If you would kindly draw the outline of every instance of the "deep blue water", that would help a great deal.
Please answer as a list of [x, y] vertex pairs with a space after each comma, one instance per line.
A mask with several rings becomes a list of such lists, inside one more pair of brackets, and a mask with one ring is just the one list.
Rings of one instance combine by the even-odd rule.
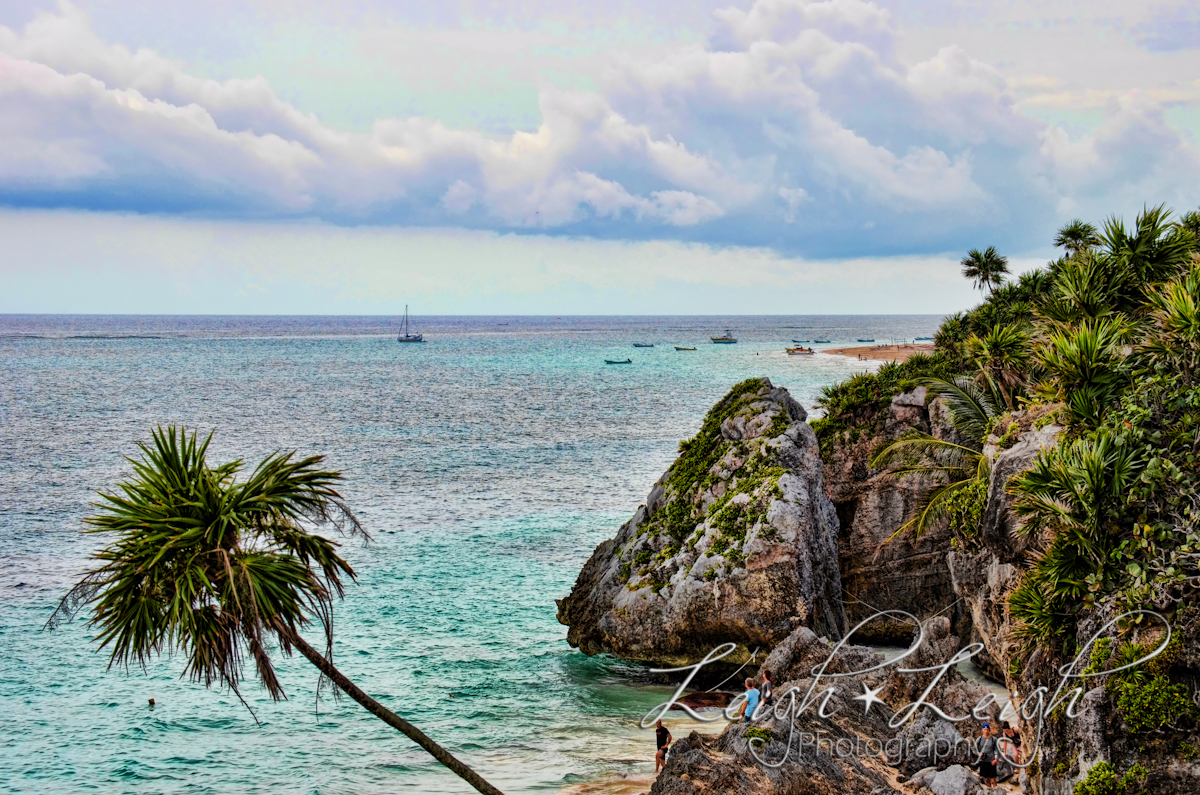
[[[230, 695], [179, 679], [181, 661], [164, 658], [145, 671], [108, 670], [81, 621], [51, 633], [39, 630], [98, 542], [79, 531], [95, 492], [129, 473], [124, 457], [160, 422], [216, 432], [210, 459], [257, 458], [280, 448], [322, 454], [347, 477], [344, 493], [374, 536], [374, 543], [345, 550], [361, 579], [337, 610], [335, 663], [357, 683], [448, 746], [506, 792], [557, 792], [618, 774], [648, 775], [652, 768], [652, 733], [636, 730], [636, 721], [667, 692], [638, 667], [569, 649], [553, 601], [567, 592], [587, 555], [633, 511], [714, 401], [739, 379], [765, 374], [810, 408], [822, 386], [872, 366], [837, 356], [787, 357], [781, 348], [791, 339], [909, 338], [933, 333], [938, 317], [542, 318], [415, 318], [426, 345], [397, 345], [396, 318], [0, 316], [0, 715], [0, 792], [198, 793], [456, 793], [472, 791], [415, 746], [346, 699], [315, 701], [316, 672], [300, 657], [280, 663], [290, 700], [274, 704], [253, 686], [246, 694], [262, 726]], [[707, 340], [730, 326], [740, 344], [718, 347]], [[605, 366], [602, 359], [628, 357], [633, 365]], [[654, 349], [633, 349], [633, 341], [655, 342]]]

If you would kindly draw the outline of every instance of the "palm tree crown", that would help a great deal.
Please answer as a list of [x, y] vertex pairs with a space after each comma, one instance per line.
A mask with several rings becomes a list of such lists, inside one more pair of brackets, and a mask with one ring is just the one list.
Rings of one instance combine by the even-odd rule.
[[1053, 241], [1055, 247], [1064, 248], [1070, 256], [1082, 251], [1089, 250], [1100, 244], [1101, 240], [1096, 227], [1092, 224], [1076, 219], [1060, 228]]
[[[253, 661], [254, 675], [276, 701], [286, 697], [268, 650], [272, 640], [287, 656], [297, 649], [333, 683], [381, 719], [400, 730], [482, 792], [498, 795], [499, 791], [413, 726], [362, 692], [332, 665], [333, 603], [344, 595], [344, 581], [357, 579], [351, 565], [338, 554], [339, 543], [309, 530], [326, 525], [347, 536], [370, 539], [334, 487], [342, 475], [320, 469], [321, 456], [296, 459], [292, 453], [268, 456], [243, 480], [237, 480], [244, 463], [238, 460], [212, 467], [205, 461], [209, 442], [172, 427], [153, 432], [153, 446], [140, 445], [142, 460], [130, 460], [136, 477], [118, 485], [118, 492], [102, 492], [97, 514], [85, 520], [93, 533], [115, 534], [116, 539], [93, 556], [98, 562], [68, 594], [46, 624], [50, 628], [88, 606], [101, 648], [110, 649], [110, 666], [144, 665], [161, 653], [180, 653], [186, 660], [184, 670], [193, 681], [226, 686], [239, 697], [245, 662]], [[299, 633], [315, 623], [323, 631], [324, 653], [310, 646]]]
[[963, 276], [971, 280], [976, 289], [988, 288], [993, 289], [1004, 282], [1004, 277], [1009, 274], [1007, 258], [999, 254], [994, 246], [990, 246], [982, 252], [977, 249], [971, 249], [961, 261]]

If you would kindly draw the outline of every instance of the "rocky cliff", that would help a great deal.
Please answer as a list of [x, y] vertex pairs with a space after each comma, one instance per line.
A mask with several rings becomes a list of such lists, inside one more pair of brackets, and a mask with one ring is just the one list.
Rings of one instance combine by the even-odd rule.
[[[839, 563], [848, 622], [852, 626], [883, 608], [904, 610], [922, 619], [944, 611], [956, 622], [961, 615], [953, 593], [946, 553], [950, 545], [950, 533], [943, 527], [935, 528], [916, 540], [904, 535], [884, 544], [913, 514], [921, 498], [933, 483], [918, 477], [898, 479], [869, 467], [870, 458], [881, 446], [915, 429], [949, 441], [960, 442], [939, 399], [931, 399], [924, 387], [894, 396], [884, 415], [873, 425], [856, 427], [831, 440], [825, 449], [825, 489], [839, 516]], [[865, 628], [863, 638], [885, 643], [904, 643], [911, 631], [911, 625], [878, 621]]]
[[612, 539], [599, 545], [583, 568], [570, 595], [558, 602], [558, 620], [569, 627], [568, 642], [588, 654], [610, 652], [622, 658], [674, 666], [696, 662], [721, 643], [736, 642], [738, 650], [725, 661], [745, 661], [755, 649], [768, 650], [802, 625], [834, 639], [846, 631], [838, 564], [837, 516], [826, 494], [816, 437], [806, 422], [806, 411], [784, 390], [763, 377], [740, 383], [709, 411], [697, 436], [680, 444], [680, 456], [655, 484], [646, 501]]
[[[1187, 608], [1174, 616], [1175, 646], [1125, 678], [1113, 675], [1072, 681], [1085, 689], [1075, 718], [1066, 717], [1060, 709], [1047, 716], [1041, 727], [1040, 756], [1022, 779], [1023, 790], [1034, 795], [1072, 795], [1076, 793], [1126, 795], [1142, 792], [1175, 795], [1200, 792], [1200, 711], [1193, 702], [1200, 690], [1200, 611]], [[1010, 614], [1007, 601], [1038, 552], [1038, 539], [1021, 536], [1008, 487], [1012, 477], [1028, 469], [1040, 452], [1056, 445], [1063, 428], [1044, 422], [1057, 407], [1050, 406], [1033, 413], [1018, 412], [1005, 416], [983, 450], [992, 462], [986, 507], [976, 541], [947, 554], [954, 590], [968, 610], [971, 641], [983, 643], [986, 651], [976, 658], [981, 667], [1018, 694], [1030, 694], [1043, 685], [1053, 689], [1060, 680], [1059, 671], [1093, 635], [1125, 608], [1102, 601], [1079, 616], [1075, 636], [1042, 642], [1025, 649]], [[1128, 627], [1117, 643], [1111, 630], [1097, 647], [1086, 649], [1080, 667], [1100, 671], [1115, 669], [1131, 648], [1137, 656], [1157, 646], [1164, 636], [1157, 625]], [[1027, 750], [1039, 733], [1038, 716], [1019, 721]]]

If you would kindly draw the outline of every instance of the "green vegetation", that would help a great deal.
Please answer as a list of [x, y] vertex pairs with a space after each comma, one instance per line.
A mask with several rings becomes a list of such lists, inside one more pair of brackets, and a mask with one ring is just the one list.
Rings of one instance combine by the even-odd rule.
[[1139, 792], [1147, 774], [1147, 770], [1138, 763], [1118, 778], [1113, 767], [1107, 762], [1099, 762], [1088, 771], [1086, 779], [1076, 784], [1073, 795], [1132, 795]]
[[[61, 602], [47, 626], [51, 628], [87, 607], [101, 648], [110, 649], [110, 666], [143, 668], [157, 655], [179, 653], [185, 660], [184, 673], [193, 681], [226, 687], [242, 700], [243, 663], [253, 659], [254, 677], [276, 701], [286, 697], [268, 649], [276, 644], [286, 656], [297, 650], [321, 671], [322, 676], [384, 722], [406, 735], [479, 791], [497, 795], [501, 792], [414, 726], [366, 694], [333, 666], [333, 606], [344, 595], [344, 579], [356, 580], [352, 566], [337, 554], [338, 542], [309, 531], [324, 526], [364, 540], [369, 538], [334, 487], [342, 475], [320, 469], [321, 456], [296, 460], [293, 453], [268, 456], [243, 481], [237, 478], [244, 468], [241, 459], [210, 467], [205, 457], [211, 436], [199, 444], [195, 435], [172, 427], [153, 431], [153, 446], [141, 445], [142, 459], [131, 461], [134, 477], [101, 494], [97, 514], [85, 520], [92, 532], [116, 537], [92, 557], [99, 562]], [[325, 649], [313, 648], [300, 633], [316, 625]]]
[[[988, 459], [981, 454], [988, 438], [1002, 451], [1016, 444], [1023, 432], [1054, 423], [1064, 428], [1055, 446], [1040, 453], [1029, 468], [1004, 484], [1028, 545], [1027, 572], [1009, 598], [1009, 607], [1025, 646], [1050, 645], [1066, 655], [1074, 646], [1080, 612], [1098, 607], [1116, 611], [1151, 608], [1172, 618], [1200, 592], [1200, 278], [1200, 213], [1175, 218], [1162, 206], [1145, 209], [1130, 226], [1112, 217], [1099, 227], [1077, 220], [1062, 228], [1054, 242], [1065, 254], [1042, 268], [1005, 282], [1003, 259], [994, 249], [971, 251], [963, 261], [964, 274], [987, 293], [979, 307], [947, 317], [935, 335], [934, 353], [826, 388], [821, 401], [827, 415], [814, 423], [826, 460], [862, 440], [881, 437], [892, 396], [923, 384], [948, 404], [958, 444], [916, 432], [892, 441], [872, 456], [871, 467], [885, 467], [895, 476], [923, 476], [930, 485], [918, 510], [896, 531], [918, 534], [949, 524], [956, 547], [972, 544], [987, 506]], [[1133, 733], [1169, 731], [1198, 717], [1187, 686], [1171, 678], [1171, 662], [1110, 676], [1109, 691]], [[1135, 652], [1123, 647], [1096, 647], [1088, 666]], [[1103, 792], [1102, 769], [1085, 792]]]
[[765, 743], [771, 741], [773, 737], [772, 733], [766, 729], [758, 727], [748, 727], [743, 733], [742, 737], [749, 739], [757, 739], [761, 740]]
[[896, 530], [888, 540], [910, 530], [916, 538], [937, 523], [949, 517], [957, 538], [965, 542], [976, 535], [985, 508], [990, 462], [982, 453], [982, 439], [995, 420], [997, 411], [994, 399], [973, 382], [962, 378], [951, 381], [924, 378], [921, 382], [933, 394], [945, 398], [951, 420], [957, 432], [967, 440], [965, 444], [956, 444], [919, 431], [912, 431], [885, 447], [872, 458], [870, 464], [874, 468], [887, 468], [891, 476], [921, 475], [939, 482], [926, 493], [912, 518]]
[[[776, 411], [757, 437], [732, 443], [721, 435], [721, 424], [741, 416], [748, 420], [762, 413], [768, 382], [755, 378], [739, 383], [709, 411], [697, 435], [680, 443], [680, 455], [664, 479], [664, 505], [652, 514], [638, 530], [638, 535], [653, 539], [665, 536], [666, 542], [656, 555], [645, 546], [632, 558], [630, 574], [621, 581], [628, 583], [635, 571], [640, 578], [626, 586], [632, 590], [649, 586], [656, 592], [666, 585], [656, 567], [686, 547], [691, 548], [700, 540], [700, 526], [703, 521], [719, 532], [707, 551], [711, 555], [722, 555], [733, 566], [745, 559], [742, 545], [752, 529], [763, 524], [771, 501], [783, 496], [777, 480], [786, 470], [774, 464], [769, 442], [785, 432], [793, 423], [786, 411]], [[728, 456], [735, 473], [725, 483], [721, 496], [706, 504], [700, 497], [720, 481], [717, 464]], [[717, 569], [709, 569], [701, 575], [709, 581], [717, 576]]]
[[[1191, 724], [1200, 718], [1200, 710], [1191, 702], [1187, 686], [1181, 683], [1173, 684], [1168, 675], [1170, 669], [1183, 651], [1179, 636], [1175, 635], [1163, 651], [1142, 665], [1129, 668], [1109, 675], [1105, 687], [1107, 692], [1114, 696], [1116, 705], [1129, 729], [1135, 733], [1157, 731], [1171, 726]], [[1117, 648], [1111, 639], [1100, 639], [1093, 647], [1085, 674], [1120, 668], [1132, 664], [1148, 655], [1160, 645], [1160, 641], [1148, 641], [1143, 643], [1125, 642]]]
[[920, 385], [924, 378], [952, 378], [962, 370], [957, 357], [940, 352], [930, 355], [918, 354], [901, 363], [887, 362], [874, 374], [862, 373], [838, 384], [824, 387], [817, 405], [825, 411], [824, 416], [810, 423], [820, 442], [822, 455], [827, 460], [835, 447], [854, 443], [864, 434], [873, 435], [882, 429], [889, 405], [895, 395]]

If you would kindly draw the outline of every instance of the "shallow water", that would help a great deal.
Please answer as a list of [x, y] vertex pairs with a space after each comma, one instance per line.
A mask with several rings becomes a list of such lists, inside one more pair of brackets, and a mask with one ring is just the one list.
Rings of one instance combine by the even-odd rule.
[[[641, 667], [606, 658], [587, 658], [567, 646], [553, 600], [566, 594], [591, 550], [629, 516], [716, 399], [739, 379], [764, 374], [811, 407], [822, 386], [873, 366], [840, 357], [787, 357], [781, 348], [792, 339], [912, 336], [931, 334], [938, 317], [718, 318], [416, 318], [427, 345], [396, 345], [394, 318], [170, 318], [0, 316], [0, 702], [6, 724], [0, 756], [0, 792], [325, 793], [472, 792], [422, 751], [347, 700], [314, 702], [316, 674], [303, 659], [282, 660], [282, 678], [292, 700], [274, 704], [253, 686], [245, 693], [262, 726], [230, 695], [179, 679], [180, 660], [163, 659], [145, 671], [109, 671], [79, 621], [52, 633], [38, 631], [98, 541], [79, 532], [94, 492], [129, 473], [124, 459], [158, 422], [216, 431], [210, 458], [255, 460], [277, 448], [324, 454], [347, 478], [345, 494], [375, 538], [373, 544], [345, 548], [361, 579], [338, 610], [335, 661], [349, 677], [448, 746], [506, 792], [559, 792], [632, 775], [635, 782], [653, 772], [653, 733], [635, 728], [638, 718], [670, 693]], [[706, 340], [729, 326], [740, 335], [739, 345], [715, 346]], [[633, 365], [605, 366], [602, 359], [628, 357]], [[658, 347], [632, 349], [642, 339]]]

